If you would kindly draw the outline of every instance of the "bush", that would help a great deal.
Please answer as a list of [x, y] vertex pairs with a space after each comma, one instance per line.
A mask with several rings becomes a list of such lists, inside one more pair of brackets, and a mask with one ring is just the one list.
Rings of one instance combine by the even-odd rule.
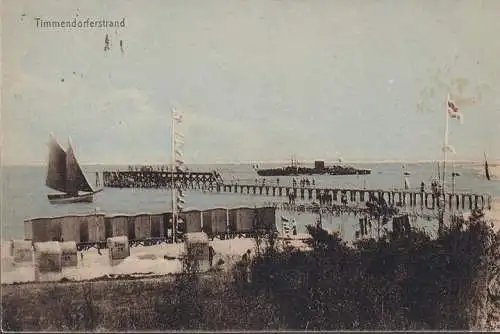
[[332, 235], [319, 228], [308, 227], [312, 240], [313, 251], [309, 253], [293, 252], [267, 252], [253, 262], [254, 288], [265, 292], [270, 299], [279, 306], [280, 313], [290, 329], [384, 329], [388, 330], [415, 329], [466, 329], [478, 327], [478, 313], [472, 311], [478, 309], [486, 293], [485, 285], [494, 268], [499, 266], [494, 262], [500, 252], [498, 239], [488, 225], [481, 221], [470, 223], [459, 220], [443, 231], [437, 239], [433, 240], [423, 231], [412, 229], [407, 235], [399, 235], [389, 232], [378, 239], [362, 240], [349, 247], [336, 234]]

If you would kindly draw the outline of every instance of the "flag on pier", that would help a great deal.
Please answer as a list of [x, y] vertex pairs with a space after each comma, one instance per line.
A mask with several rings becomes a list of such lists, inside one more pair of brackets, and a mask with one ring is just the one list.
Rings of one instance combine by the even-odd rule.
[[179, 212], [183, 210], [183, 207], [185, 203], [185, 196], [183, 191], [182, 188], [178, 188], [177, 191], [176, 201], [176, 205], [177, 209]]
[[174, 150], [175, 152], [176, 158], [175, 156], [176, 160], [181, 159], [181, 158], [183, 154], [182, 149], [178, 147], [177, 146]]
[[172, 112], [173, 119], [179, 123], [179, 124], [182, 123], [183, 119], [183, 114], [179, 111], [175, 109], [173, 109]]
[[447, 111], [449, 116], [452, 118], [455, 118], [459, 120], [463, 125], [463, 115], [460, 111], [458, 107], [454, 102], [449, 99], [448, 100], [447, 104], [448, 106]]
[[180, 159], [176, 158], [175, 161], [176, 167], [182, 169], [184, 168], [184, 161]]
[[183, 155], [184, 136], [176, 129], [176, 125], [181, 125], [183, 121], [183, 113], [176, 109], [172, 108], [172, 177], [172, 207], [175, 224], [173, 226], [174, 232], [173, 237], [174, 243], [176, 238], [177, 224], [180, 223], [176, 212], [182, 212], [185, 201], [183, 192], [180, 184], [174, 180], [174, 170], [178, 172], [185, 173], [187, 168], [184, 166]]
[[174, 137], [174, 143], [175, 147], [182, 147], [184, 144], [184, 136], [178, 132], [175, 132]]
[[456, 150], [455, 150], [454, 146], [448, 144], [448, 146], [447, 144], [444, 148], [443, 146], [443, 150], [445, 150], [453, 154], [456, 154]]

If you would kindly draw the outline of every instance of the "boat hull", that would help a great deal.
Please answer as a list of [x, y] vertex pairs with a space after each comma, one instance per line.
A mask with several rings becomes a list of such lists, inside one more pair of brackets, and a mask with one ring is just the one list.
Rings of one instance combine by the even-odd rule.
[[60, 204], [81, 203], [92, 203], [93, 201], [93, 195], [98, 192], [103, 190], [102, 189], [95, 192], [75, 195], [69, 194], [51, 194], [47, 195], [48, 199], [51, 204]]
[[371, 174], [371, 170], [365, 169], [358, 169], [350, 167], [326, 167], [321, 169], [300, 167], [298, 168], [294, 168], [293, 170], [289, 168], [285, 168], [265, 169], [257, 170], [257, 174], [260, 176], [286, 176], [309, 175], [321, 175], [325, 174], [336, 175], [367, 175]]

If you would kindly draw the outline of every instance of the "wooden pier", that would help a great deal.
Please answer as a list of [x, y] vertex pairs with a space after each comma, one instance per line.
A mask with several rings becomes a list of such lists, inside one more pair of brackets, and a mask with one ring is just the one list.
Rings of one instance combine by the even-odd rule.
[[[217, 184], [205, 190], [219, 193], [248, 194], [278, 197], [288, 197], [292, 203], [297, 199], [303, 200], [316, 201], [322, 204], [333, 204], [338, 203], [348, 205], [349, 203], [356, 204], [366, 203], [371, 197], [378, 198], [382, 198], [390, 205], [405, 207], [421, 207], [432, 210], [437, 209], [442, 205], [442, 196], [431, 192], [426, 192], [402, 190], [360, 189], [327, 188], [313, 187], [300, 187], [265, 185]], [[491, 210], [491, 206], [492, 198], [490, 194], [478, 194], [466, 192], [468, 193], [446, 193], [444, 197], [449, 208], [460, 210], [484, 209]]]
[[175, 172], [163, 170], [135, 170], [119, 171], [103, 171], [103, 183], [104, 187], [119, 188], [171, 188], [172, 182], [177, 186], [181, 186], [185, 188], [196, 188], [207, 187], [214, 184], [222, 182], [221, 176], [217, 171], [205, 172]]
[[[295, 200], [301, 200], [316, 201], [324, 205], [341, 204], [345, 205], [352, 204], [359, 205], [368, 201], [371, 197], [384, 199], [388, 204], [403, 207], [424, 208], [430, 210], [438, 209], [442, 206], [443, 196], [429, 191], [407, 190], [397, 190], [341, 188], [330, 188], [314, 186], [294, 186], [290, 185], [223, 183], [220, 173], [214, 172], [173, 173], [173, 183], [185, 189], [198, 189], [209, 192], [224, 194], [238, 194], [274, 197], [284, 197], [289, 199], [290, 203], [295, 203]], [[103, 176], [105, 187], [135, 188], [170, 188], [172, 184], [172, 172], [150, 171], [145, 172], [137, 171], [120, 171], [114, 172], [104, 171]], [[458, 210], [472, 210], [477, 208], [491, 211], [492, 199], [491, 194], [480, 194], [468, 192], [445, 193], [445, 201], [448, 208]]]

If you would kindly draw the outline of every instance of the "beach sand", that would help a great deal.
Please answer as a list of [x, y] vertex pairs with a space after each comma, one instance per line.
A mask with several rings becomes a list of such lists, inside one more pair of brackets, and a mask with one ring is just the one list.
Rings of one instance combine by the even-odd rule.
[[[184, 243], [164, 244], [144, 247], [145, 246], [132, 247], [130, 256], [124, 260], [116, 261], [111, 265], [107, 249], [101, 250], [100, 256], [95, 248], [84, 252], [83, 260], [78, 253], [78, 265], [74, 267], [63, 268], [62, 272], [42, 274], [39, 281], [58, 281], [63, 278], [81, 281], [111, 275], [131, 275], [143, 277], [179, 273], [182, 271], [182, 262], [178, 259], [184, 252]], [[238, 238], [227, 240], [220, 240], [216, 239], [210, 242], [215, 251], [213, 262], [215, 264], [221, 259], [225, 262], [220, 268], [229, 269], [249, 249], [255, 254], [255, 240], [250, 238]], [[16, 263], [10, 255], [8, 242], [3, 242], [2, 249], [1, 284], [8, 284], [19, 282], [31, 282], [35, 280], [34, 262]], [[297, 235], [288, 242], [291, 246], [304, 249], [306, 245], [301, 241], [309, 235]], [[165, 259], [165, 255], [169, 258], [175, 259]]]
[[495, 198], [492, 202], [492, 207], [491, 211], [486, 211], [485, 216], [485, 218], [493, 223], [495, 232], [496, 231], [500, 231], [500, 198]]

